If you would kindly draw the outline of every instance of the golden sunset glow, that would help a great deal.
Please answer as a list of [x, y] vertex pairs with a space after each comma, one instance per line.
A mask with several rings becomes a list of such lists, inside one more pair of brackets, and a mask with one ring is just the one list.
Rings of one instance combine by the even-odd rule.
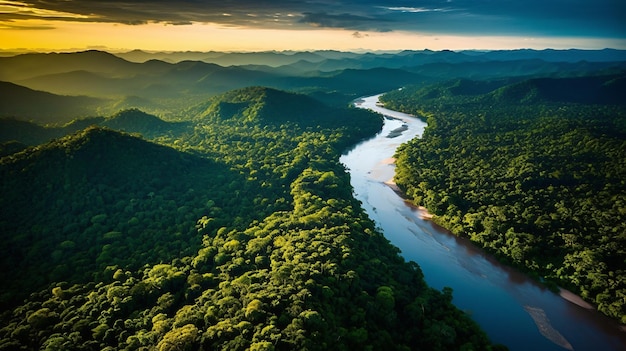
[[442, 35], [402, 31], [386, 32], [364, 32], [341, 29], [307, 29], [293, 30], [237, 28], [206, 24], [180, 25], [171, 25], [156, 23], [134, 26], [112, 23], [74, 22], [42, 20], [35, 19], [0, 23], [0, 50], [22, 50], [49, 51], [103, 48], [114, 50], [130, 50], [138, 48], [145, 50], [185, 51], [187, 50], [210, 51], [314, 50], [319, 49], [350, 50], [454, 49], [504, 49], [527, 48], [563, 48], [580, 47], [589, 48], [626, 47], [626, 40], [534, 37], [490, 36], [466, 36]]
[[242, 0], [237, 2], [181, 1], [138, 2], [134, 0], [85, 2], [76, 0], [18, 1], [0, 0], [0, 50], [56, 51], [98, 48], [112, 50], [211, 51], [319, 50], [323, 49], [346, 50], [401, 50], [406, 49], [459, 50], [463, 49], [570, 48], [596, 49], [603, 48], [626, 48], [624, 6], [609, 0], [600, 0], [593, 4], [564, 7], [557, 2], [531, 0], [522, 6], [515, 3], [497, 3], [488, 7], [480, 2], [453, 1], [418, 2], [412, 7], [401, 1], [368, 1], [316, 2], [280, 1], [261, 3]]

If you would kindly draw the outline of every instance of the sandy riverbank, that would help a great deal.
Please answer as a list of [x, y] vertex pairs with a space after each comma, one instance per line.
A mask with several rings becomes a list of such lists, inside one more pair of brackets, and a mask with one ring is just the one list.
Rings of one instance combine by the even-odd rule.
[[[410, 205], [418, 210], [418, 218], [425, 220], [430, 220], [435, 216], [427, 210], [424, 206], [416, 206], [409, 202]], [[401, 197], [406, 199], [405, 195], [397, 185], [393, 177], [392, 178], [384, 182], [384, 183], [397, 193]], [[394, 164], [396, 160], [395, 158], [388, 158], [381, 162], [384, 164]], [[442, 229], [447, 231], [447, 229], [443, 228]]]
[[593, 306], [585, 301], [579, 296], [570, 291], [560, 288], [559, 289], [559, 295], [566, 300], [571, 302], [577, 305], [587, 309], [593, 310], [594, 308]]

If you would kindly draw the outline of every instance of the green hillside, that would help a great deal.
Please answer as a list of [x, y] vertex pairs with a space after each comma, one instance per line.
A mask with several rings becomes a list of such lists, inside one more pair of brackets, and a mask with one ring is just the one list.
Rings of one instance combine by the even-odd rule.
[[188, 130], [190, 126], [189, 123], [181, 122], [167, 122], [153, 115], [149, 114], [137, 109], [128, 109], [119, 112], [112, 116], [102, 121], [100, 125], [116, 130], [132, 133], [138, 133], [147, 138], [151, 139], [163, 136], [169, 136], [173, 137], [181, 134]]
[[0, 158], [26, 149], [28, 147], [27, 145], [14, 140], [10, 141], [0, 143]]
[[192, 125], [187, 122], [167, 122], [155, 116], [134, 108], [120, 111], [109, 117], [96, 117], [76, 119], [62, 126], [44, 126], [34, 123], [8, 118], [0, 118], [0, 142], [12, 141], [18, 141], [28, 145], [37, 145], [73, 133], [91, 126], [100, 126], [123, 132], [138, 134], [148, 139], [172, 139], [192, 130]]
[[264, 87], [249, 87], [232, 91], [218, 96], [205, 103], [195, 107], [192, 113], [196, 113], [196, 119], [229, 119], [233, 118], [247, 122], [258, 123], [280, 124], [286, 122], [302, 123], [309, 126], [320, 124], [328, 125], [340, 110], [329, 108], [316, 100], [301, 94], [296, 94]]
[[0, 82], [0, 117], [10, 117], [34, 121], [40, 124], [55, 123], [65, 123], [79, 117], [83, 117], [96, 114], [98, 109], [109, 104], [107, 100], [83, 96], [63, 96], [34, 90], [8, 82]]
[[565, 78], [540, 78], [528, 80], [515, 84], [503, 87], [493, 92], [490, 97], [494, 100], [500, 103], [540, 103], [544, 102], [559, 103], [607, 104], [610, 105], [626, 105], [626, 75], [622, 74], [619, 75]]
[[[402, 90], [384, 95], [385, 105], [426, 116], [428, 125], [422, 138], [411, 141], [398, 150], [396, 181], [411, 200], [428, 208], [435, 216], [435, 222], [485, 247], [505, 261], [578, 293], [602, 312], [626, 324], [626, 273], [624, 265], [626, 258], [626, 182], [626, 112], [622, 100], [613, 98], [623, 94], [623, 76], [610, 76], [551, 79], [533, 79], [504, 86], [483, 95], [474, 95], [428, 94], [428, 88]], [[439, 86], [430, 91], [441, 91]]]
[[[2, 265], [7, 268], [13, 262], [20, 262], [12, 270], [3, 270], [0, 278], [10, 296], [3, 296], [3, 305], [28, 292], [42, 288], [54, 281], [87, 282], [109, 265], [118, 265], [135, 269], [147, 264], [170, 260], [181, 252], [189, 252], [199, 246], [200, 238], [192, 236], [196, 220], [207, 212], [206, 204], [210, 200], [222, 208], [223, 187], [214, 182], [217, 177], [237, 179], [226, 167], [113, 131], [91, 127], [83, 131], [1, 159], [3, 213], [1, 222], [3, 232], [21, 234], [3, 237], [3, 252], [11, 248], [2, 258]], [[227, 218], [233, 216], [232, 212], [221, 215]]]

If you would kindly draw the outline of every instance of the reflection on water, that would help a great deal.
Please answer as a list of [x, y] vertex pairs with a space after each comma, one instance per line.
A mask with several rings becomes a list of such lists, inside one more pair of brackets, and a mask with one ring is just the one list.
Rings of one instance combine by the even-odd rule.
[[[387, 116], [383, 130], [375, 137], [358, 145], [342, 157], [341, 161], [351, 173], [351, 183], [355, 190], [355, 195], [363, 204], [364, 208], [393, 244], [401, 249], [402, 256], [419, 264], [429, 285], [438, 289], [448, 286], [454, 289], [454, 303], [462, 310], [471, 314], [494, 342], [505, 344], [512, 350], [625, 350], [626, 333], [620, 331], [617, 323], [598, 313], [567, 301], [518, 271], [501, 264], [465, 239], [457, 237], [421, 217], [422, 212], [402, 199], [386, 182], [393, 178], [394, 166], [388, 162], [399, 145], [422, 134], [425, 126], [424, 122], [402, 113], [384, 109], [376, 105], [379, 96], [362, 98], [357, 106], [372, 109]], [[396, 130], [393, 138], [386, 137]]]

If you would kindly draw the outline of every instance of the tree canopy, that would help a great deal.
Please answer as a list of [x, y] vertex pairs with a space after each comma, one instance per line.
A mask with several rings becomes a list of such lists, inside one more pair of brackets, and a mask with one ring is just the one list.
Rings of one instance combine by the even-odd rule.
[[[129, 350], [147, 349], [170, 350], [260, 350], [495, 349], [474, 322], [451, 304], [452, 293], [427, 287], [417, 263], [405, 262], [373, 224], [352, 194], [347, 172], [338, 161], [341, 150], [381, 129], [381, 116], [355, 109], [333, 110], [304, 99], [301, 105], [276, 106], [291, 96], [261, 87], [232, 92], [187, 112], [193, 127], [183, 135], [156, 137], [161, 146], [130, 135], [96, 127], [0, 158], [2, 181], [2, 206], [13, 205], [11, 212], [1, 212], [2, 251], [9, 253], [2, 267], [9, 267], [8, 260], [22, 263], [24, 301], [5, 298], [0, 319], [0, 349]], [[21, 192], [29, 185], [28, 197]], [[6, 293], [17, 294], [15, 286]], [[310, 118], [322, 112], [320, 119]]]

